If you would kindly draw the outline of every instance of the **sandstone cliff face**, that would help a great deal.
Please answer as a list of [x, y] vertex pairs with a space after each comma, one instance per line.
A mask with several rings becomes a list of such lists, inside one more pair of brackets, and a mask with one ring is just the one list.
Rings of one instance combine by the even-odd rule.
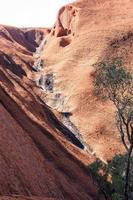
[[[99, 157], [105, 161], [112, 158], [115, 153], [119, 153], [123, 151], [117, 131], [114, 118], [115, 111], [113, 105], [109, 102], [102, 102], [93, 95], [94, 84], [93, 83], [93, 75], [95, 71], [94, 64], [105, 59], [111, 59], [115, 57], [122, 57], [124, 64], [131, 69], [133, 60], [132, 58], [133, 42], [133, 27], [132, 23], [133, 13], [132, 11], [133, 7], [133, 2], [130, 0], [82, 0], [65, 6], [61, 8], [58, 14], [57, 20], [55, 24], [47, 38], [47, 42], [40, 54], [40, 58], [45, 63], [45, 67], [42, 68], [42, 71], [35, 75], [35, 79], [39, 79], [40, 76], [45, 76], [49, 74], [53, 75], [52, 92], [43, 85], [44, 95], [41, 89], [41, 98], [51, 107], [59, 111], [64, 118], [64, 113], [69, 113], [68, 121], [76, 127], [80, 135], [80, 138], [88, 150], [88, 148]], [[68, 122], [64, 121], [69, 127]]]
[[[65, 127], [57, 118], [55, 114], [59, 115], [55, 110], [54, 114], [49, 107], [40, 99], [40, 90], [36, 86], [32, 79], [34, 73], [32, 67], [35, 59], [32, 54], [37, 46], [36, 38], [34, 34], [36, 30], [31, 33], [29, 30], [23, 30], [10, 27], [1, 26], [0, 33], [0, 195], [5, 197], [0, 197], [2, 199], [8, 200], [15, 199], [25, 200], [26, 199], [63, 200], [96, 200], [105, 199], [99, 194], [99, 190], [91, 177], [91, 175], [84, 165], [88, 163], [91, 159], [82, 149], [82, 145], [79, 140], [72, 136], [72, 132]], [[33, 35], [32, 39], [29, 34]]]
[[93, 81], [93, 77], [95, 70], [93, 64], [104, 59], [110, 59], [114, 57], [122, 57], [124, 63], [132, 70], [133, 32], [132, 22], [133, 14], [132, 10], [133, 4], [132, 0], [80, 0], [60, 8], [56, 22], [51, 31], [48, 29], [19, 29], [0, 25], [0, 128], [0, 194], [11, 197], [1, 197], [6, 200], [19, 198], [21, 200], [28, 199], [89, 200], [96, 200], [105, 199], [98, 193], [98, 188], [92, 179], [90, 173], [83, 164], [87, 165], [96, 158], [87, 153], [88, 151], [105, 161], [111, 159], [115, 153], [119, 153], [123, 151], [116, 128], [114, 118], [114, 106], [109, 102], [102, 102], [95, 97], [93, 93], [94, 86]]

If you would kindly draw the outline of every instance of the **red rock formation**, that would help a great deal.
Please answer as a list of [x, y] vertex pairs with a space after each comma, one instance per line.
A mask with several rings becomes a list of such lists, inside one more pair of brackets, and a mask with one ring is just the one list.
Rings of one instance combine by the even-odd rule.
[[58, 37], [70, 35], [68, 34], [75, 34], [71, 32], [74, 31], [75, 21], [75, 19], [77, 15], [78, 10], [72, 5], [69, 6], [65, 6], [60, 9], [58, 15], [57, 21], [52, 31], [52, 35], [54, 35]]
[[65, 6], [60, 9], [56, 23], [52, 30], [44, 49], [41, 55], [45, 62], [47, 67], [41, 72], [44, 74], [50, 73], [54, 75], [54, 87], [53, 89], [54, 93], [47, 93], [47, 98], [45, 93], [44, 99], [47, 103], [47, 104], [61, 112], [67, 112], [71, 113], [70, 120], [76, 126], [85, 142], [89, 145], [94, 153], [102, 159], [107, 160], [112, 158], [115, 153], [121, 153], [123, 150], [115, 123], [114, 116], [115, 113], [113, 105], [109, 102], [102, 102], [95, 97], [93, 93], [94, 86], [93, 81], [93, 75], [95, 71], [93, 64], [104, 59], [111, 59], [114, 57], [122, 57], [124, 64], [131, 69], [133, 61], [132, 57], [133, 45], [132, 39], [133, 31], [132, 21], [133, 13], [132, 11], [133, 7], [133, 0], [81, 0]]
[[66, 139], [65, 139], [64, 135], [70, 135], [71, 133], [57, 118], [55, 115], [41, 99], [37, 92], [37, 89], [34, 82], [30, 80], [32, 73], [31, 67], [34, 61], [32, 54], [33, 51], [36, 46], [35, 41], [31, 42], [27, 36], [25, 31], [11, 27], [6, 27], [2, 26], [0, 32], [0, 111], [0, 192], [1, 196], [7, 196], [0, 198], [7, 200], [18, 199], [23, 200], [30, 199], [59, 200], [96, 200], [105, 199], [98, 193], [99, 189], [98, 188], [92, 179], [89, 170], [83, 165], [89, 163], [89, 157], [82, 149], [78, 148]]
[[[79, 0], [60, 9], [55, 25], [46, 39], [46, 43], [37, 56], [46, 64], [38, 73], [32, 71], [32, 66], [34, 62], [33, 53], [42, 38], [42, 33], [33, 30], [19, 29], [1, 26], [0, 37], [0, 123], [1, 130], [0, 145], [0, 191], [1, 195], [20, 195], [19, 198], [23, 200], [23, 196], [37, 196], [41, 198], [46, 198], [66, 200], [98, 200], [103, 199], [98, 192], [98, 188], [94, 183], [89, 172], [83, 164], [87, 165], [94, 160], [83, 150], [70, 143], [79, 144], [75, 138], [70, 137], [71, 131], [64, 126], [63, 123], [74, 131], [75, 135], [79, 136], [85, 146], [99, 157], [105, 161], [112, 158], [115, 154], [123, 151], [114, 121], [114, 106], [109, 102], [102, 102], [95, 97], [93, 91], [94, 87], [93, 80], [93, 76], [95, 69], [93, 64], [104, 59], [110, 59], [114, 57], [122, 57], [124, 63], [131, 69], [133, 58], [132, 60], [133, 42], [132, 38], [133, 32], [132, 23], [133, 11], [132, 13], [133, 4], [132, 0]], [[36, 81], [39, 86], [40, 76], [44, 80], [41, 86], [44, 90], [47, 85], [46, 91], [39, 88], [35, 84]], [[48, 86], [52, 83], [52, 89], [48, 91]], [[45, 77], [52, 77], [53, 80], [47, 79], [47, 82]]]

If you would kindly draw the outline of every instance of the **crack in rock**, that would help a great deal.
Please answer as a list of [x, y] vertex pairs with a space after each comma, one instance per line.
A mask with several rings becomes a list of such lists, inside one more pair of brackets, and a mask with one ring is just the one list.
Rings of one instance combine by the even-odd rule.
[[71, 122], [70, 117], [72, 114], [68, 112], [64, 112], [66, 113], [61, 113], [63, 117], [62, 122], [76, 137], [82, 144], [83, 145], [85, 150], [90, 153], [93, 154], [95, 154], [95, 152], [93, 152], [93, 150], [84, 140], [82, 136], [79, 132], [78, 128], [76, 127], [74, 123], [72, 123], [72, 120]]
[[[70, 120], [71, 113], [67, 112], [69, 110], [66, 102], [68, 101], [68, 98], [64, 96], [60, 93], [54, 92], [54, 86], [55, 78], [53, 74], [54, 73], [49, 73], [45, 74], [41, 74], [39, 78], [35, 81], [37, 86], [44, 90], [44, 94], [45, 95], [41, 95], [41, 99], [50, 107], [55, 109], [61, 113], [63, 117], [61, 122], [77, 139], [83, 146], [83, 147], [88, 153], [95, 154], [92, 149], [84, 140], [78, 129], [74, 123]], [[45, 65], [44, 61], [39, 56], [44, 46], [47, 42], [47, 39], [45, 38], [37, 49], [35, 54], [37, 59], [34, 64], [32, 68], [35, 72], [39, 72], [42, 71]], [[52, 93], [51, 95], [49, 94]], [[41, 93], [43, 94], [43, 92]]]

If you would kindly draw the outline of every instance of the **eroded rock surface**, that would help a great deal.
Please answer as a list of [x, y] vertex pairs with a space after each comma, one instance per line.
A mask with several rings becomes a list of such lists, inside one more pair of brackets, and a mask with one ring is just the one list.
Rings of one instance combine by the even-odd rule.
[[[59, 200], [97, 200], [104, 199], [99, 192], [99, 188], [92, 178], [89, 170], [83, 165], [93, 161], [83, 150], [83, 146], [75, 136], [71, 137], [71, 131], [60, 122], [58, 117], [58, 113], [51, 109], [41, 100], [39, 92], [41, 89], [37, 88], [32, 78], [34, 72], [32, 69], [35, 59], [33, 56], [34, 49], [36, 48], [35, 41], [32, 43], [28, 36], [25, 37], [25, 30], [21, 30], [16, 28], [3, 26], [0, 30], [0, 95], [0, 191], [1, 199], [10, 200], [16, 200], [16, 198], [21, 200], [30, 199]], [[49, 88], [49, 81], [47, 81], [47, 84]]]
[[52, 29], [47, 40], [47, 43], [41, 53], [41, 57], [45, 62], [47, 66], [41, 74], [54, 73], [54, 86], [52, 95], [49, 93], [43, 98], [49, 106], [56, 109], [60, 112], [67, 112], [72, 113], [70, 118], [71, 122], [78, 130], [84, 140], [98, 157], [108, 161], [116, 154], [122, 153], [123, 149], [115, 122], [115, 109], [110, 102], [102, 102], [94, 96], [94, 77], [95, 69], [94, 64], [103, 60], [107, 60], [118, 57], [121, 57], [125, 66], [132, 70], [132, 65], [133, 61], [132, 57], [133, 45], [132, 35], [133, 31], [132, 21], [133, 15], [132, 8], [133, 10], [133, 4], [132, 0], [95, 0], [97, 1], [89, 0], [80, 0], [65, 6], [60, 9], [55, 25]]

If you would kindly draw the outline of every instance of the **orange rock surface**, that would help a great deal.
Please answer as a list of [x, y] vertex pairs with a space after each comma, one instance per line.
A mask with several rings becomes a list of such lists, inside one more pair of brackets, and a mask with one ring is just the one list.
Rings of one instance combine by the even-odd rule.
[[41, 57], [47, 66], [42, 70], [41, 74], [45, 75], [48, 74], [53, 74], [54, 80], [53, 93], [48, 92], [43, 96], [41, 93], [42, 98], [48, 105], [62, 113], [67, 112], [71, 114], [70, 119], [71, 121], [77, 128], [84, 141], [91, 150], [98, 157], [105, 161], [111, 159], [116, 154], [122, 153], [123, 149], [115, 122], [115, 109], [110, 102], [102, 102], [94, 96], [93, 92], [94, 90], [93, 75], [95, 71], [94, 64], [106, 59], [110, 59], [122, 56], [123, 64], [132, 69], [133, 57], [132, 59], [133, 43], [133, 27], [132, 23], [133, 15], [133, 0], [81, 0], [65, 6], [60, 10], [55, 24], [47, 38], [47, 43], [41, 53]]
[[99, 188], [96, 182], [92, 179], [90, 170], [86, 166], [93, 162], [97, 156], [105, 162], [111, 159], [115, 154], [124, 152], [115, 123], [115, 109], [110, 102], [103, 102], [94, 96], [94, 76], [95, 69], [94, 64], [103, 60], [121, 57], [125, 66], [132, 70], [133, 32], [133, 27], [132, 23], [133, 15], [133, 0], [80, 0], [65, 6], [60, 9], [55, 23], [52, 29], [38, 29], [26, 28], [22, 29], [5, 26], [0, 25], [0, 188], [1, 200], [8, 200], [17, 199], [24, 200], [28, 199], [49, 200], [104, 200], [103, 195], [99, 193]]
[[[52, 112], [52, 110], [43, 102], [38, 94], [38, 89], [34, 82], [31, 79], [33, 72], [32, 68], [35, 58], [33, 57], [33, 53], [38, 45], [37, 41], [46, 37], [47, 30], [30, 30], [31, 32], [27, 34], [28, 30], [2, 26], [0, 28], [0, 190], [1, 200], [14, 200], [18, 199], [23, 200], [29, 199], [60, 200], [102, 200], [104, 199], [99, 192], [99, 188], [92, 178], [90, 172], [85, 165], [87, 165], [93, 161], [82, 148], [76, 147], [73, 143], [80, 145], [74, 136], [71, 138], [72, 133], [60, 122], [56, 116], [56, 111]], [[33, 40], [32, 38], [29, 34], [33, 35]]]

